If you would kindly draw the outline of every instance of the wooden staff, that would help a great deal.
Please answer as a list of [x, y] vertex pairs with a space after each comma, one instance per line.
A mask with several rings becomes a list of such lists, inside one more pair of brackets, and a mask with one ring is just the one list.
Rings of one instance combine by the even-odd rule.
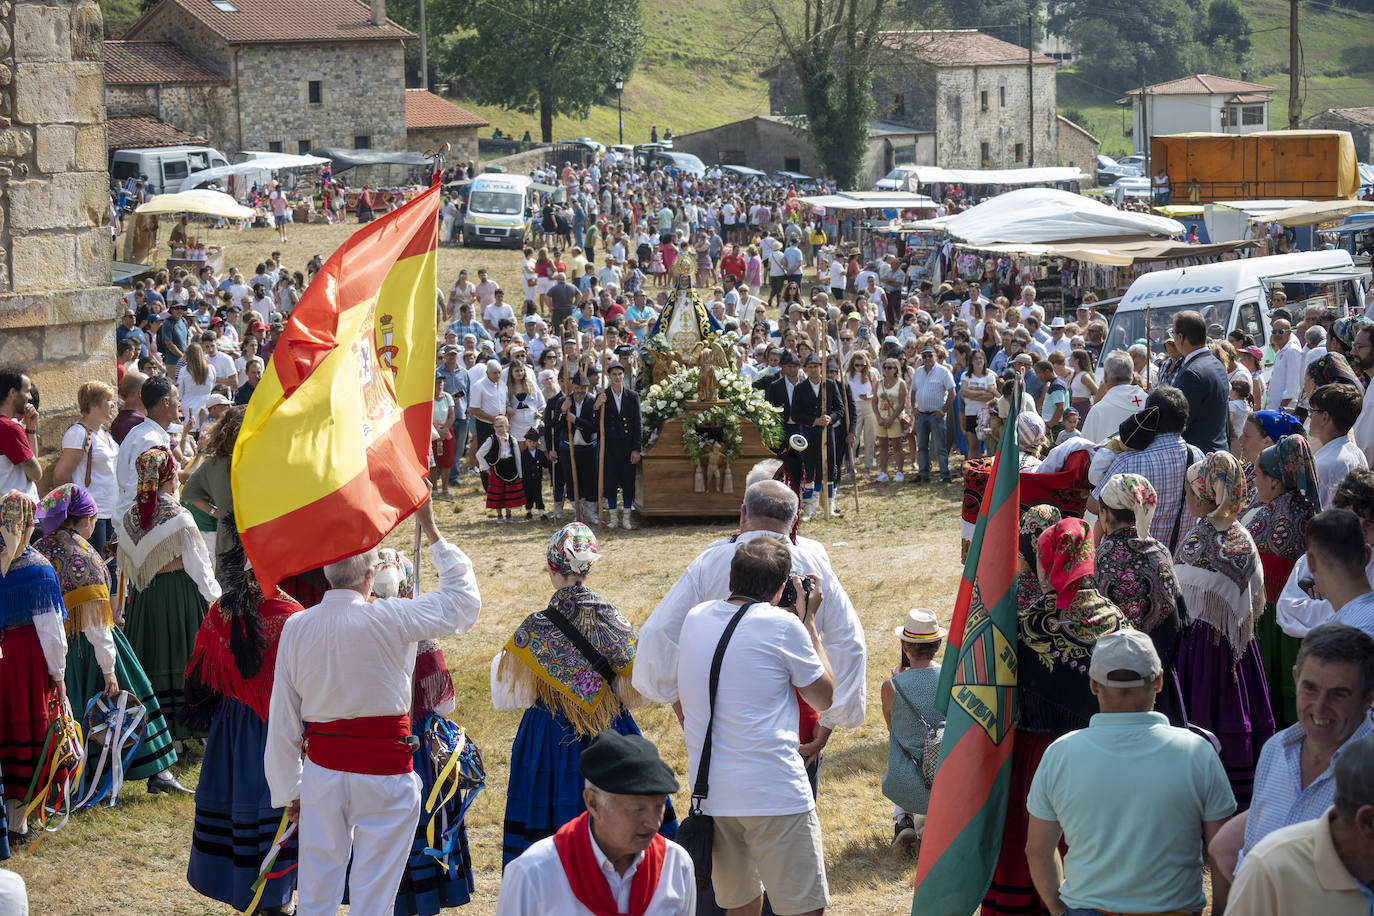
[[[819, 499], [820, 512], [825, 516], [829, 517], [830, 505], [828, 494], [828, 446], [829, 422], [821, 427], [821, 489]], [[828, 382], [826, 370], [828, 335], [827, 321], [823, 316], [820, 325], [820, 338], [817, 342], [822, 367], [820, 392], [822, 417], [827, 414], [827, 404]]]
[[418, 597], [420, 591], [420, 584], [422, 569], [422, 563], [420, 555], [421, 545], [421, 529], [418, 515], [415, 520], [412, 550], [412, 562], [414, 575], [413, 594]]
[[1150, 380], [1150, 370], [1153, 364], [1153, 351], [1151, 317], [1152, 307], [1147, 305], [1146, 312], [1146, 331], [1147, 363], [1145, 371], [1144, 387], [1148, 394], [1153, 389]]
[[[597, 490], [597, 502], [596, 517], [600, 527], [605, 528], [607, 512], [604, 505], [604, 498], [605, 434], [605, 398], [608, 389], [606, 375], [606, 350], [603, 333], [603, 341], [600, 347], [600, 373], [598, 377], [601, 405], [599, 412], [599, 428], [597, 445], [598, 453]], [[595, 342], [594, 330], [593, 326], [593, 342]]]
[[852, 490], [856, 513], [858, 512], [859, 506], [857, 484], [857, 464], [859, 459], [856, 449], [848, 444], [848, 436], [850, 427], [849, 404], [851, 399], [849, 384], [847, 378], [848, 373], [840, 363], [841, 391], [843, 396], [845, 441], [850, 460]]
[[[569, 361], [564, 353], [563, 362], [564, 399], [565, 417], [569, 452], [568, 461], [569, 466], [564, 469], [565, 476], [570, 476], [573, 498], [575, 520], [581, 522], [579, 490], [576, 470], [573, 414], [566, 409], [572, 405], [571, 383], [569, 376]], [[568, 325], [573, 324], [573, 334], [577, 333], [573, 319], [570, 315], [565, 321], [563, 342], [567, 340]]]

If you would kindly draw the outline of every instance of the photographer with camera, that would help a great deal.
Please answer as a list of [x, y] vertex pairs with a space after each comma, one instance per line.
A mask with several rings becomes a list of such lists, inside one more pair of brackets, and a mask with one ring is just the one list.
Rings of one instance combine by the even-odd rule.
[[[691, 609], [682, 624], [677, 681], [695, 801], [714, 822], [711, 879], [717, 905], [730, 912], [759, 913], [765, 887], [775, 912], [782, 914], [821, 914], [829, 901], [819, 821], [798, 744], [798, 695], [817, 710], [831, 707], [836, 682], [814, 621], [823, 597], [820, 576], [792, 576], [792, 556], [786, 544], [770, 537], [741, 542], [730, 561], [729, 598], [704, 602]], [[709, 668], [699, 662], [705, 657], [719, 660]], [[699, 778], [704, 767], [710, 778]]]

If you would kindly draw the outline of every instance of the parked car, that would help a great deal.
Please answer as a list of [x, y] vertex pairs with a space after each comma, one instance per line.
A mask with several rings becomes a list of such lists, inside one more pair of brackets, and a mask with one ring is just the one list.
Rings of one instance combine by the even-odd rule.
[[780, 186], [791, 186], [800, 191], [813, 191], [819, 189], [819, 179], [797, 172], [785, 170], [775, 170], [772, 174], [773, 182]]
[[908, 178], [916, 174], [916, 166], [896, 166], [886, 175], [875, 183], [873, 190], [878, 191], [908, 191]]
[[1104, 155], [1098, 154], [1097, 159], [1097, 166], [1096, 179], [1099, 186], [1110, 186], [1119, 179], [1126, 178], [1142, 177], [1144, 173], [1142, 168], [1138, 165], [1128, 163], [1126, 159], [1134, 159], [1143, 157], [1126, 157], [1120, 160]]
[[723, 175], [734, 178], [748, 184], [768, 182], [768, 175], [763, 171], [740, 165], [722, 165], [718, 167]]

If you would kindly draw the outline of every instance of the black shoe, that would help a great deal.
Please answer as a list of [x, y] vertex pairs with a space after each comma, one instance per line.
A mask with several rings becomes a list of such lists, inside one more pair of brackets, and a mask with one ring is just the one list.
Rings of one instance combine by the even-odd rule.
[[950, 484], [953, 482], [951, 477], [946, 476], [941, 478], [942, 483], [946, 484]]
[[10, 847], [15, 848], [23, 846], [29, 843], [32, 839], [34, 835], [34, 830], [29, 830], [23, 833], [18, 833], [7, 830], [7, 839]]
[[194, 790], [185, 787], [173, 776], [169, 774], [157, 774], [147, 780], [147, 788], [150, 795], [165, 793], [194, 795]]

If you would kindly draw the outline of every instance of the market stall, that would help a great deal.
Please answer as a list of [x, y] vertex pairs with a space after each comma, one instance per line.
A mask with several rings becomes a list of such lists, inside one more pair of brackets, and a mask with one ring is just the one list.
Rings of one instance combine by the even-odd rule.
[[[252, 221], [257, 212], [240, 204], [222, 192], [205, 189], [196, 189], [177, 193], [156, 195], [135, 209], [130, 227], [125, 234], [123, 260], [135, 264], [150, 264], [156, 250], [160, 215], [200, 214], [228, 221]], [[220, 271], [223, 265], [223, 250], [217, 246], [202, 245], [195, 237], [188, 237], [186, 245], [171, 251], [167, 263], [168, 268], [182, 267], [193, 273], [208, 265]]]

